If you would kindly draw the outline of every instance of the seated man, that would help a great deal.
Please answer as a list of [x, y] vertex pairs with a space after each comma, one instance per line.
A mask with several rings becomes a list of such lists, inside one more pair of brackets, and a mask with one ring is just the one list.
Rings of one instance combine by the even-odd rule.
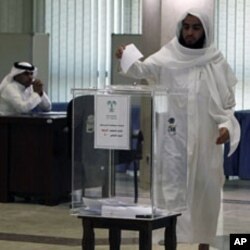
[[43, 83], [38, 79], [36, 79], [37, 72], [37, 68], [31, 64], [26, 62], [15, 62], [9, 74], [5, 76], [3, 80], [0, 85], [0, 115], [6, 115], [23, 113], [27, 113], [31, 111], [36, 107], [43, 111], [51, 111], [51, 102], [46, 94], [43, 89]]

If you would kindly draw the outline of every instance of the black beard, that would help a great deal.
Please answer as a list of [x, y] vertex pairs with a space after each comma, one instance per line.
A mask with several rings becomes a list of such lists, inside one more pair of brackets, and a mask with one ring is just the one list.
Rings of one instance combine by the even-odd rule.
[[203, 35], [196, 43], [192, 44], [186, 44], [185, 40], [184, 39], [182, 33], [179, 38], [179, 43], [183, 46], [187, 48], [194, 49], [199, 49], [203, 48], [203, 47], [205, 43], [205, 37], [204, 33]]

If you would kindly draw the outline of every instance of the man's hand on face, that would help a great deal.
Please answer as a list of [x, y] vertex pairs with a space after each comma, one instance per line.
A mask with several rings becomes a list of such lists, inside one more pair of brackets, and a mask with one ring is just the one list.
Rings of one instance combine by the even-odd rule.
[[43, 82], [42, 84], [41, 80], [37, 79], [35, 79], [32, 84], [33, 84], [33, 88], [34, 92], [38, 93], [41, 97], [43, 94]]

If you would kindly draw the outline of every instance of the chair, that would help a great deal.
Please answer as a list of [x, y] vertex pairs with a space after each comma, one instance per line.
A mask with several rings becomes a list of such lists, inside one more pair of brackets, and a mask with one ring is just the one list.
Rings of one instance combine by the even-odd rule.
[[139, 130], [134, 130], [132, 133], [132, 149], [130, 150], [119, 150], [117, 156], [117, 160], [116, 164], [127, 163], [127, 164], [131, 164], [133, 165], [134, 183], [134, 202], [137, 203], [138, 199], [138, 173], [140, 162], [142, 158], [142, 150], [143, 142], [144, 138], [142, 132]]
[[[74, 151], [71, 152], [71, 156], [74, 163], [74, 190], [82, 189], [83, 191], [87, 188], [98, 187], [102, 186], [102, 197], [107, 197], [111, 194], [115, 194], [115, 180], [114, 176], [109, 175], [109, 169], [110, 151], [107, 149], [94, 149], [94, 95], [86, 95], [77, 97], [69, 102], [67, 110], [68, 123], [69, 131], [71, 131], [69, 140], [71, 145], [74, 144]], [[137, 173], [139, 168], [139, 162], [142, 157], [142, 148], [143, 136], [141, 131], [133, 128], [132, 137], [131, 150], [113, 150], [115, 162], [115, 166], [122, 163], [133, 164], [134, 178], [135, 204], [138, 199], [138, 177]], [[112, 190], [109, 190], [109, 185], [110, 181], [113, 181]]]
[[73, 100], [70, 101], [67, 108], [67, 112], [70, 140], [71, 146], [73, 143], [74, 149], [71, 153], [71, 157], [74, 163], [74, 168], [73, 172], [74, 178], [74, 190], [82, 189], [84, 193], [87, 188], [102, 187], [102, 197], [108, 197], [109, 192], [108, 188], [109, 180], [108, 171], [109, 155], [109, 151], [104, 149], [94, 149], [94, 96], [90, 95], [86, 95], [77, 97]]

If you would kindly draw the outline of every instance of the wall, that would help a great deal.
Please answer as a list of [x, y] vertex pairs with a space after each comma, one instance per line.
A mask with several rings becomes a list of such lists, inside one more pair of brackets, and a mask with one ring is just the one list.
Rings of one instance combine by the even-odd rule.
[[161, 36], [161, 0], [142, 0], [142, 24], [143, 46], [143, 51], [145, 56], [147, 56], [155, 52], [160, 48]]
[[46, 91], [47, 90], [48, 74], [48, 35], [42, 34], [33, 34], [37, 32], [43, 33], [44, 29], [44, 8], [45, 0], [0, 0], [0, 35], [1, 39], [0, 44], [0, 81], [9, 71], [12, 66], [14, 61], [28, 61], [34, 64], [38, 67], [38, 77], [44, 82]]
[[0, 33], [28, 33], [37, 32], [41, 33], [45, 31], [44, 26], [45, 25], [44, 20], [45, 0], [0, 0]]
[[7, 33], [11, 32], [16, 33], [28, 33], [33, 31], [33, 6], [32, 1], [34, 0], [1, 0], [0, 3], [0, 32], [3, 33]]

